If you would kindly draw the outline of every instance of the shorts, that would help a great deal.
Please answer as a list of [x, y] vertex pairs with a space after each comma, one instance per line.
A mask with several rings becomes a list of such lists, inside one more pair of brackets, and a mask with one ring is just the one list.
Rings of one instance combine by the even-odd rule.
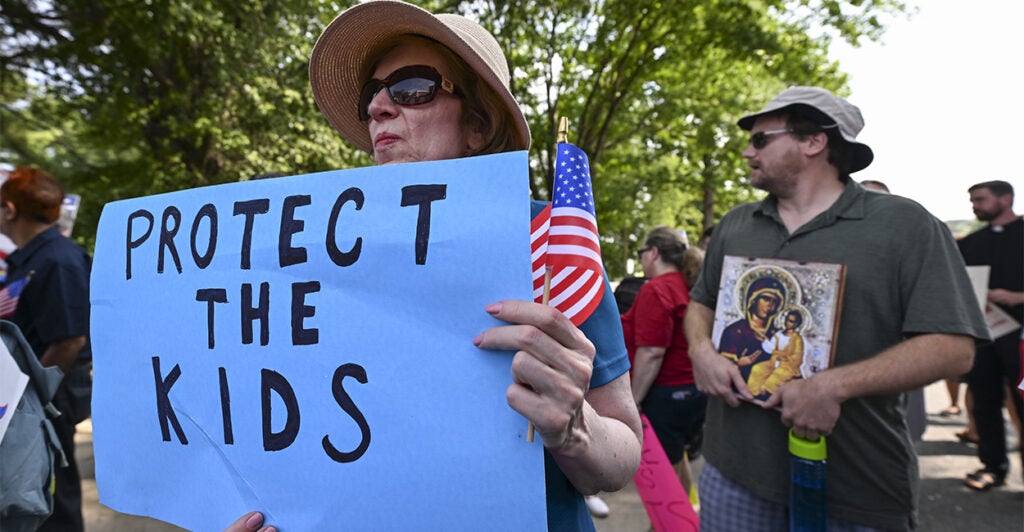
[[697, 389], [695, 384], [670, 386], [652, 386], [641, 405], [643, 412], [648, 418], [670, 462], [675, 464], [682, 460], [687, 447], [696, 440], [701, 433], [706, 415], [707, 397]]

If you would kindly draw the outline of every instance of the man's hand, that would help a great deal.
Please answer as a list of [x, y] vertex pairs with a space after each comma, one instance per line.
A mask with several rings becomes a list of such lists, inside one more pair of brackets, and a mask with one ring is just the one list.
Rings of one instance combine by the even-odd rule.
[[988, 299], [995, 303], [1007, 306], [1015, 306], [1024, 304], [1024, 292], [1016, 292], [1004, 289], [993, 289], [988, 292]]
[[809, 440], [815, 440], [820, 436], [830, 435], [840, 415], [841, 405], [839, 398], [833, 393], [835, 388], [829, 384], [826, 371], [806, 379], [791, 380], [782, 386], [763, 404], [763, 408], [772, 409], [781, 406], [781, 420], [784, 425], [791, 428], [797, 436]]
[[695, 301], [691, 301], [684, 319], [684, 326], [689, 347], [689, 353], [693, 367], [695, 381], [699, 390], [706, 395], [719, 397], [731, 406], [736, 407], [741, 402], [736, 396], [736, 391], [749, 401], [754, 399], [742, 377], [737, 366], [733, 361], [717, 352], [711, 340], [711, 334], [714, 317], [714, 310]]
[[754, 399], [742, 377], [736, 364], [727, 358], [720, 355], [708, 341], [695, 348], [691, 345], [690, 356], [693, 367], [695, 381], [699, 390], [706, 395], [719, 397], [732, 407], [740, 405], [740, 400], [736, 395], [736, 391], [749, 401]]

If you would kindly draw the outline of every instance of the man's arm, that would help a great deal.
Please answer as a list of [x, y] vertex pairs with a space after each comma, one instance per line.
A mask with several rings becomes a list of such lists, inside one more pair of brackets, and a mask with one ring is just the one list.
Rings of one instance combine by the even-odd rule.
[[734, 394], [738, 391], [745, 399], [754, 400], [735, 363], [719, 354], [713, 346], [711, 335], [714, 318], [714, 310], [700, 303], [691, 300], [684, 321], [690, 357], [693, 366], [695, 380], [699, 390], [707, 395], [719, 397], [731, 406], [739, 406], [740, 400]]
[[970, 371], [974, 354], [974, 339], [967, 336], [944, 334], [923, 334], [903, 341], [871, 358], [853, 364], [830, 368], [807, 379], [790, 381], [782, 386], [762, 407], [767, 408], [782, 407], [782, 423], [794, 429], [797, 436], [814, 440], [820, 435], [829, 435], [838, 419], [842, 403], [851, 398], [870, 395], [902, 392], [920, 387], [940, 379], [958, 376]]
[[40, 359], [42, 366], [57, 366], [66, 375], [73, 365], [78, 355], [86, 344], [86, 337], [82, 335], [57, 340], [51, 343], [47, 348]]
[[1024, 304], [1024, 292], [1017, 292], [1004, 289], [993, 289], [988, 292], [988, 299], [992, 302], [1008, 306], [1015, 306]]
[[638, 346], [634, 359], [632, 377], [632, 393], [634, 402], [639, 405], [647, 395], [657, 376], [660, 371], [667, 348], [650, 346]]

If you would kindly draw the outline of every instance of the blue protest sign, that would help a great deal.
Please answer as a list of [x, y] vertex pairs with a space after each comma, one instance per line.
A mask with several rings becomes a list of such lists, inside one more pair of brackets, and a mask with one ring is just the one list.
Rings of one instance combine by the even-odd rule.
[[471, 342], [478, 333], [498, 323], [483, 310], [488, 303], [509, 298], [531, 300], [528, 173], [526, 152], [445, 161], [366, 168], [216, 186], [107, 204], [99, 225], [91, 287], [94, 366], [93, 423], [97, 481], [101, 502], [120, 512], [152, 516], [194, 530], [219, 530], [248, 510], [258, 509], [283, 530], [539, 530], [546, 524], [542, 446], [525, 442], [527, 422], [506, 404], [511, 353], [479, 350]]

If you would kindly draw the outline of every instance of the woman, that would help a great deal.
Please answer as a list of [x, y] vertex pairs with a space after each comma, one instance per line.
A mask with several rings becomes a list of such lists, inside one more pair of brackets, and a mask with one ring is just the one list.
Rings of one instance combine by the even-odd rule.
[[684, 488], [689, 492], [691, 483], [688, 461], [684, 459], [687, 446], [691, 445], [702, 429], [707, 398], [696, 387], [682, 323], [689, 301], [689, 286], [684, 274], [690, 264], [688, 246], [683, 236], [669, 227], [661, 226], [652, 230], [647, 236], [639, 257], [645, 273], [650, 279], [641, 287], [633, 305], [621, 318], [632, 364], [632, 395], [639, 409], [645, 413], [669, 459], [675, 465]]
[[763, 349], [763, 342], [775, 333], [772, 324], [775, 317], [786, 301], [786, 290], [780, 281], [772, 277], [760, 277], [751, 282], [745, 297], [744, 317], [726, 327], [721, 335], [719, 352], [723, 355], [735, 361], [739, 367], [742, 378], [746, 381], [749, 377], [751, 366], [768, 358]]
[[[380, 0], [363, 3], [344, 11], [323, 31], [311, 55], [310, 78], [314, 97], [323, 114], [348, 142], [372, 154], [377, 165], [436, 160], [528, 149], [531, 138], [526, 120], [510, 91], [506, 59], [494, 37], [478, 24], [458, 15], [435, 15], [401, 1]], [[578, 329], [555, 309], [531, 302], [508, 300], [489, 304], [484, 311], [509, 324], [484, 331], [472, 341], [481, 349], [514, 351], [511, 384], [506, 391], [508, 405], [532, 422], [545, 447], [549, 530], [594, 530], [581, 493], [618, 490], [628, 482], [639, 465], [641, 426], [629, 392], [628, 361], [615, 320], [617, 312], [609, 287], [599, 309]], [[262, 526], [262, 516], [255, 511], [237, 520], [228, 531], [255, 530]]]

